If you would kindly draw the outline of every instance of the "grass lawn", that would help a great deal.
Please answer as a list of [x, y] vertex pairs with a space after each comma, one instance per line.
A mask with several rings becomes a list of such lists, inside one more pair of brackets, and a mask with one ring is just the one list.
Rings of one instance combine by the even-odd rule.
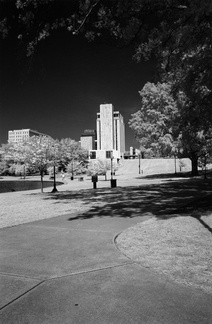
[[[116, 240], [116, 244], [121, 252], [131, 259], [139, 263], [143, 266], [164, 274], [169, 278], [177, 282], [203, 289], [208, 293], [212, 293], [212, 234], [195, 218], [187, 216], [184, 217], [180, 216], [163, 220], [159, 220], [153, 217], [145, 222], [128, 229], [119, 235]], [[212, 223], [212, 216], [208, 216], [206, 220]]]
[[[116, 239], [116, 244], [119, 250], [129, 258], [150, 269], [165, 275], [170, 279], [180, 283], [202, 289], [206, 292], [212, 294], [212, 188], [211, 173], [206, 180], [198, 178], [170, 182], [162, 185], [160, 189], [156, 186], [151, 186], [152, 197], [146, 193], [146, 198], [149, 202], [149, 211], [150, 219], [124, 231]], [[142, 214], [148, 214], [148, 208], [141, 208]]]
[[[167, 186], [164, 186], [166, 192], [154, 186], [149, 187], [149, 194], [141, 196], [141, 205], [145, 205], [145, 201], [148, 201], [147, 206], [140, 208], [141, 213], [144, 215], [149, 213], [152, 218], [146, 221], [126, 230], [116, 238], [116, 242], [118, 249], [129, 258], [139, 263], [143, 266], [165, 275], [172, 280], [182, 284], [194, 286], [212, 294], [212, 194], [211, 171], [208, 175], [208, 180], [192, 179], [185, 181], [174, 182]], [[156, 178], [157, 174], [162, 174], [162, 160], [158, 160], [155, 165], [153, 160], [143, 160], [144, 169], [149, 175], [149, 179], [154, 178], [153, 172]], [[167, 170], [172, 170], [172, 161], [167, 165]], [[189, 161], [185, 161], [185, 165], [189, 170]]]

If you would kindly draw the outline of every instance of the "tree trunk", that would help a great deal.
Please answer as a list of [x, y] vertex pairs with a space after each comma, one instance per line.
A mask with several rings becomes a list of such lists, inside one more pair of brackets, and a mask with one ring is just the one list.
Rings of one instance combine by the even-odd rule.
[[191, 174], [193, 176], [198, 176], [198, 158], [195, 154], [190, 158], [191, 160], [192, 167]]
[[41, 193], [43, 193], [43, 171], [40, 172], [41, 178]]

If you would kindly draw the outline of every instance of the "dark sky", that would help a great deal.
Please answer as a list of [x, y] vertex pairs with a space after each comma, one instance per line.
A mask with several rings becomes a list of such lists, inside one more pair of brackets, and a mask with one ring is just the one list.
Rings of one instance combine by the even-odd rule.
[[133, 133], [128, 126], [128, 121], [133, 113], [139, 109], [140, 99], [138, 92], [147, 81], [151, 81], [155, 66], [149, 62], [136, 63], [132, 60], [133, 48], [119, 48], [101, 43], [88, 43], [85, 39], [78, 36], [72, 36], [67, 32], [58, 32], [44, 41], [43, 41], [34, 57], [30, 67], [30, 71], [26, 72], [26, 58], [20, 54], [14, 41], [10, 38], [1, 42], [0, 71], [0, 84], [1, 88], [0, 99], [0, 143], [7, 143], [8, 130], [27, 128], [31, 128], [59, 139], [69, 137], [78, 141], [84, 129], [96, 129], [96, 114], [99, 110], [99, 105], [103, 103], [112, 103], [115, 109], [123, 115], [125, 121], [126, 147], [128, 151], [130, 146], [138, 147]]

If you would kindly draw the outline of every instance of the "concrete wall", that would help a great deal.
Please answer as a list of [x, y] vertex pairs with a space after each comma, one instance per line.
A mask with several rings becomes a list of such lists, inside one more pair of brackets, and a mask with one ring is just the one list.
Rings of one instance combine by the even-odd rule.
[[83, 136], [80, 138], [81, 146], [81, 147], [87, 150], [94, 150], [95, 148], [95, 144], [94, 137], [90, 136]]

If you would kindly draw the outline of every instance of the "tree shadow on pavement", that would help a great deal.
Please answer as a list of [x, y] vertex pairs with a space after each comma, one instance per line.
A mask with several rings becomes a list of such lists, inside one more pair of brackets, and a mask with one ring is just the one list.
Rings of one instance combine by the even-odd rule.
[[185, 179], [165, 181], [155, 184], [146, 184], [139, 186], [119, 187], [113, 188], [91, 189], [50, 194], [43, 199], [51, 199], [58, 203], [68, 203], [80, 200], [83, 205], [90, 205], [89, 210], [84, 213], [80, 213], [75, 217], [68, 219], [71, 221], [75, 219], [86, 219], [96, 217], [131, 217], [153, 216], [159, 219], [168, 219], [172, 217], [186, 216], [186, 215], [194, 217], [200, 220], [201, 216], [206, 216], [212, 213], [212, 179], [205, 180], [196, 178], [194, 179]]

